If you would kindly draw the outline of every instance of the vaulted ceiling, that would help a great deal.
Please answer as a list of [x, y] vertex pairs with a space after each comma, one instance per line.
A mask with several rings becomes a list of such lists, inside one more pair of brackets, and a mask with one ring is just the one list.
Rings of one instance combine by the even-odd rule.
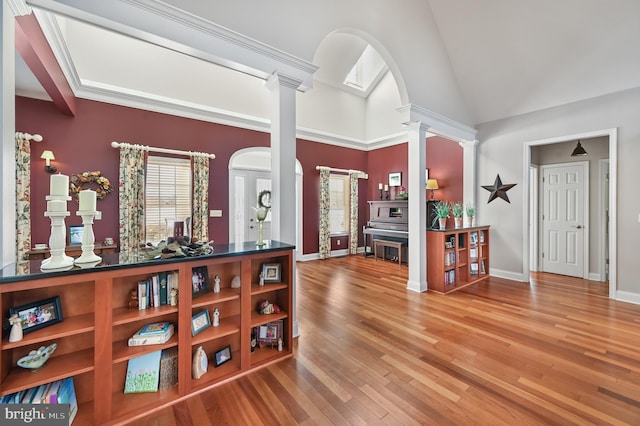
[[[640, 0], [425, 0], [432, 15], [442, 46], [469, 115], [473, 125], [633, 88], [640, 86]], [[116, 34], [110, 31], [73, 22], [66, 19], [58, 19], [62, 37], [54, 38], [46, 35], [56, 52], [67, 52], [67, 69], [76, 73], [80, 88], [84, 84], [120, 92], [124, 98], [134, 92], [150, 92], [177, 104], [213, 102], [212, 107], [232, 110], [239, 114], [253, 115], [254, 111], [246, 110], [246, 104], [237, 103], [221, 89], [215, 91], [211, 86], [212, 72], [229, 78], [242, 79], [248, 86], [262, 84], [245, 75], [227, 77], [225, 68], [201, 64], [196, 60], [156, 46]], [[341, 87], [345, 70], [349, 70], [367, 43], [356, 37], [342, 36], [320, 44], [314, 61], [320, 68], [316, 74], [317, 81], [335, 88]], [[16, 94], [46, 99], [48, 95], [17, 54], [16, 67]], [[175, 83], [167, 87], [166, 78], [154, 78], [158, 73], [169, 77]], [[132, 67], [139, 67], [141, 63], [147, 64], [144, 72], [132, 72]], [[86, 56], [87, 48], [96, 51], [91, 57]], [[122, 55], [118, 61], [112, 61], [115, 54]], [[175, 79], [181, 72], [180, 67], [185, 78]], [[85, 97], [80, 89], [76, 96]], [[363, 14], [369, 7], [363, 4]], [[178, 2], [187, 5], [193, 1]]]

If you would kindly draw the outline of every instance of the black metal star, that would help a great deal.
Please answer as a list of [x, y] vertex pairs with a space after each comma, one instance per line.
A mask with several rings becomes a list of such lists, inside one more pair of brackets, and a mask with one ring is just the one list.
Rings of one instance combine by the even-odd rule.
[[510, 201], [506, 192], [510, 189], [517, 185], [515, 184], [502, 184], [499, 174], [498, 174], [493, 185], [481, 186], [485, 189], [491, 192], [488, 202], [489, 203], [499, 197], [506, 201], [510, 204]]

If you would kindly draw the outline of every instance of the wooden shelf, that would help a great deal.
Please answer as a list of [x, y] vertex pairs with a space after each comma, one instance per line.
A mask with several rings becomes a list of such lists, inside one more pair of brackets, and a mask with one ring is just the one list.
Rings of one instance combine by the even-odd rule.
[[90, 332], [95, 329], [94, 322], [94, 314], [85, 314], [66, 318], [65, 317], [63, 322], [24, 335], [23, 340], [16, 342], [9, 342], [8, 338], [3, 339], [2, 350], [13, 349], [66, 337], [71, 335]]

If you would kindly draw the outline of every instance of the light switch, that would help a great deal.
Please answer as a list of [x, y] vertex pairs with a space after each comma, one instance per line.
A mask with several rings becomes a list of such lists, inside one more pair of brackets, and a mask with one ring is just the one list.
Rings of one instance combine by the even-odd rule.
[[223, 217], [222, 210], [210, 210], [210, 217]]

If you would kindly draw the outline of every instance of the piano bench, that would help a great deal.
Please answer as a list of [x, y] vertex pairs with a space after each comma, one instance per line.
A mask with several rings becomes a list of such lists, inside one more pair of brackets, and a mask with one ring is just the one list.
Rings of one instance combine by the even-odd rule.
[[383, 261], [385, 258], [385, 248], [388, 247], [396, 248], [398, 253], [398, 261], [399, 265], [402, 265], [402, 248], [406, 243], [399, 241], [394, 241], [378, 239], [373, 240], [374, 248], [374, 257], [377, 261], [378, 257], [378, 250], [380, 246], [382, 249], [382, 255]]

